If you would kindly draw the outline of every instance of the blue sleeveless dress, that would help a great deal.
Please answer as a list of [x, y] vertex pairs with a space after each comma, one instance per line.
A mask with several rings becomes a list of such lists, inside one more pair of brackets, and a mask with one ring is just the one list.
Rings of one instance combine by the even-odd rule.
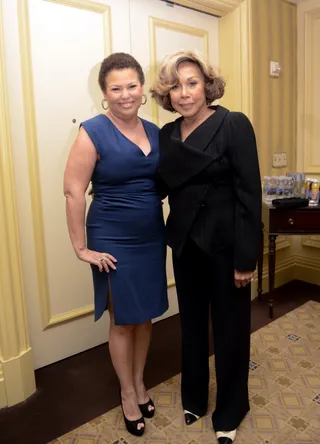
[[[159, 156], [159, 129], [152, 123], [141, 119], [143, 125], [151, 146], [151, 152], [147, 157], [139, 147], [122, 134], [106, 115], [101, 114], [81, 124], [91, 139], [99, 156], [91, 179], [93, 188], [94, 198], [90, 205], [86, 220], [87, 234], [87, 245], [89, 249], [101, 252], [109, 253], [117, 259], [116, 270], [110, 270], [110, 287], [116, 325], [140, 324], [162, 315], [168, 308], [166, 273], [166, 249], [162, 203], [156, 188], [155, 179]], [[92, 265], [95, 308], [95, 320], [99, 319], [107, 308], [108, 298], [108, 273], [99, 271], [98, 266]]]

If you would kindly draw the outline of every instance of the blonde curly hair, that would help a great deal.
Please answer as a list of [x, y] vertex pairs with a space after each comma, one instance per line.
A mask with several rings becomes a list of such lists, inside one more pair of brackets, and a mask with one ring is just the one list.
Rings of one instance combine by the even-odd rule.
[[186, 62], [197, 64], [204, 77], [205, 81], [205, 88], [206, 102], [209, 105], [216, 100], [221, 98], [224, 94], [225, 87], [226, 83], [220, 75], [218, 69], [214, 67], [209, 63], [200, 55], [192, 51], [180, 51], [173, 54], [167, 55], [161, 63], [158, 70], [157, 76], [150, 90], [151, 95], [160, 106], [164, 109], [172, 112], [176, 112], [171, 103], [170, 94], [171, 88], [177, 84], [179, 79], [178, 68], [181, 63]]

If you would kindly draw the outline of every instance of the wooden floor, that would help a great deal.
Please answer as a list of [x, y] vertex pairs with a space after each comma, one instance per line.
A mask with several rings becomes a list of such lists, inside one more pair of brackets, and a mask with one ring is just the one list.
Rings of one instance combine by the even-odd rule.
[[[37, 392], [25, 402], [17, 406], [0, 410], [0, 444], [46, 444], [50, 441], [112, 409], [119, 404], [118, 395], [118, 382], [113, 370], [107, 344], [105, 344], [36, 371]], [[145, 374], [146, 386], [150, 388], [172, 377], [180, 372], [180, 337], [179, 317], [176, 315], [154, 325], [152, 341]], [[310, 300], [320, 301], [320, 287], [299, 281], [292, 281], [276, 290], [276, 296], [275, 319], [283, 315]], [[252, 303], [252, 331], [256, 331], [270, 322], [266, 303], [255, 300]], [[210, 343], [210, 355], [214, 351]]]

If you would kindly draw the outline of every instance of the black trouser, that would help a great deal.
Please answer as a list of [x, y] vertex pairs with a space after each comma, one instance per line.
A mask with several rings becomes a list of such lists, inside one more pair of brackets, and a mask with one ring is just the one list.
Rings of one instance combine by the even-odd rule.
[[207, 412], [209, 376], [208, 351], [208, 339], [209, 309], [211, 309], [213, 331], [217, 389], [215, 410], [212, 416], [213, 426], [216, 431], [229, 431], [237, 428], [250, 408], [248, 397], [248, 379], [250, 348], [250, 326], [251, 306], [250, 285], [237, 289], [234, 284], [234, 269], [232, 252], [223, 252], [212, 258], [202, 251], [192, 240], [188, 241], [179, 259], [173, 252], [173, 263], [180, 313], [180, 318], [182, 333], [182, 398], [183, 408], [202, 417]]

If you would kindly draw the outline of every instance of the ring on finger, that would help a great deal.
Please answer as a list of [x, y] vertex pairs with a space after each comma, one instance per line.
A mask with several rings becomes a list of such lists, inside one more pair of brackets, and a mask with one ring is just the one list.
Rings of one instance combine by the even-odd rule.
[[99, 261], [101, 264], [104, 260], [104, 258], [102, 257], [101, 258], [100, 256]]

